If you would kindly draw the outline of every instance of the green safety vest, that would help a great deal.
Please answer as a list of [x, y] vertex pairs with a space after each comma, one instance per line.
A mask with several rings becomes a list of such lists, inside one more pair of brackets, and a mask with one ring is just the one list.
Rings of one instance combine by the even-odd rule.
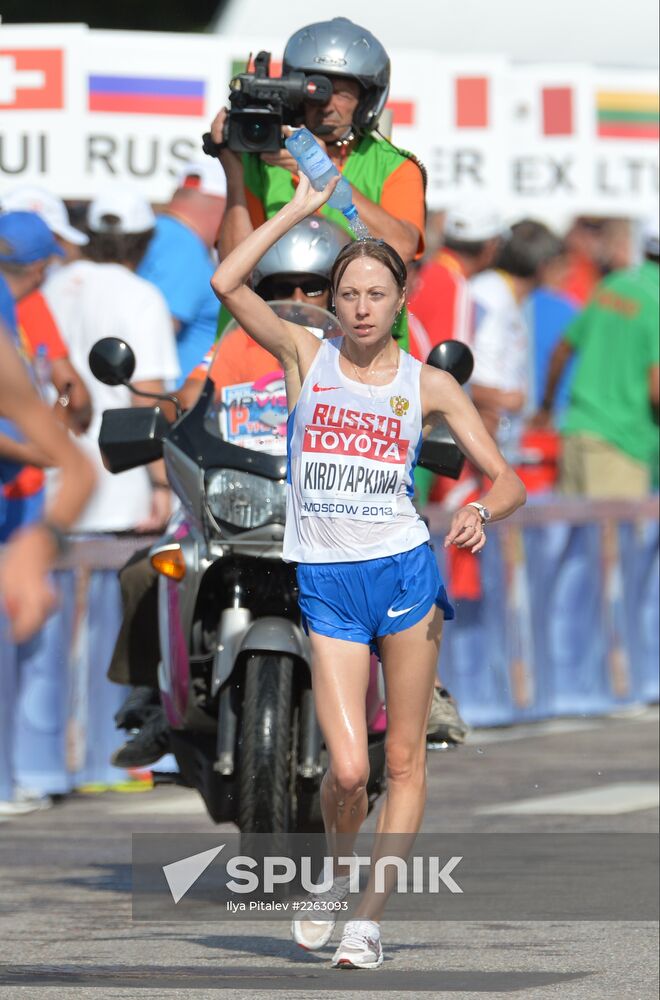
[[[379, 204], [385, 182], [390, 175], [407, 160], [405, 156], [389, 144], [364, 135], [347, 158], [342, 173], [349, 182], [370, 200]], [[262, 203], [267, 220], [274, 215], [294, 197], [295, 187], [292, 174], [284, 168], [267, 165], [255, 154], [242, 154], [245, 187]], [[393, 335], [404, 350], [408, 350], [409, 338], [407, 309], [403, 309], [393, 327]], [[320, 213], [352, 236], [348, 222], [341, 211], [326, 204], [320, 209]], [[220, 315], [218, 330], [222, 332], [229, 322], [230, 314], [223, 308]]]

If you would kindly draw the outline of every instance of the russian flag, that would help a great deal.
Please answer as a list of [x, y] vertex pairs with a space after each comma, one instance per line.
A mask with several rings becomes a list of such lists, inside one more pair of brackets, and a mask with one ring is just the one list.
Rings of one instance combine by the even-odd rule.
[[90, 111], [103, 112], [191, 116], [202, 117], [205, 112], [205, 81], [199, 80], [109, 75], [90, 75], [88, 81], [88, 107]]

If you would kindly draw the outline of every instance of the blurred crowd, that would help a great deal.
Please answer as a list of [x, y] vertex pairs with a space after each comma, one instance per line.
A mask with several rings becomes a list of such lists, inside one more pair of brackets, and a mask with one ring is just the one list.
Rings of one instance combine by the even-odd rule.
[[[452, 337], [470, 344], [476, 362], [469, 388], [480, 413], [508, 459], [516, 464], [530, 493], [558, 491], [588, 497], [641, 497], [657, 486], [657, 452], [658, 221], [578, 217], [564, 234], [531, 219], [508, 223], [492, 205], [477, 200], [459, 204], [429, 218], [427, 253], [409, 267], [409, 350], [424, 361], [435, 344]], [[104, 190], [87, 206], [75, 205], [73, 225], [64, 202], [46, 189], [19, 186], [0, 193], [0, 299], [2, 316], [40, 392], [91, 457], [99, 474], [95, 494], [75, 529], [80, 532], [159, 531], [172, 511], [163, 463], [112, 476], [102, 466], [97, 443], [102, 411], [111, 407], [152, 404], [124, 387], [106, 387], [92, 377], [87, 359], [92, 345], [104, 336], [119, 336], [133, 347], [138, 362], [133, 381], [136, 389], [159, 393], [184, 381], [215, 343], [219, 308], [209, 284], [217, 259], [215, 246], [225, 205], [225, 182], [222, 167], [209, 157], [185, 169], [167, 205], [154, 209], [137, 190], [120, 183]], [[8, 420], [0, 421], [0, 541], [41, 514], [51, 475], [39, 461], [21, 463]], [[474, 470], [467, 469], [458, 484], [441, 481], [418, 469], [418, 497], [454, 507], [479, 488]], [[592, 450], [582, 469], [576, 464], [585, 448]]]
[[[201, 360], [215, 340], [218, 308], [209, 283], [215, 266], [212, 251], [225, 204], [223, 173], [211, 160], [190, 166], [181, 178], [169, 204], [156, 214], [141, 194], [126, 184], [109, 187], [87, 206], [78, 227], [72, 225], [64, 201], [45, 189], [21, 186], [0, 194], [0, 292], [3, 296], [2, 317], [39, 390], [74, 434], [97, 468], [97, 489], [75, 528], [80, 532], [156, 531], [164, 526], [172, 509], [162, 462], [113, 477], [104, 469], [97, 444], [102, 412], [108, 408], [154, 403], [120, 386], [109, 388], [92, 377], [88, 359], [92, 344], [105, 337], [118, 336], [134, 348], [137, 364], [133, 379], [136, 390], [159, 392], [174, 385]], [[6, 420], [0, 423], [0, 540], [6, 540], [15, 529], [40, 516], [51, 477], [43, 465], [17, 463], [11, 442], [12, 432]]]
[[[410, 295], [410, 310], [421, 323], [414, 328], [410, 347], [421, 359], [443, 337], [455, 337], [471, 345], [476, 360], [469, 390], [486, 423], [510, 461], [517, 466], [530, 494], [553, 492], [594, 498], [641, 497], [657, 487], [658, 217], [642, 220], [578, 217], [563, 234], [530, 219], [507, 225], [492, 207], [474, 202], [456, 207], [431, 222], [436, 249], [415, 268]], [[437, 483], [431, 498], [447, 501], [447, 484]], [[462, 502], [467, 474], [456, 496]], [[579, 470], [574, 462], [588, 450]]]

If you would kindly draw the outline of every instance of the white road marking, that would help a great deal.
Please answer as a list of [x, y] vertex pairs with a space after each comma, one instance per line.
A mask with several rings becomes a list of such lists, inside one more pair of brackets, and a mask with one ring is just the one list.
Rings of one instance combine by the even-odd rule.
[[571, 792], [537, 797], [481, 807], [475, 811], [480, 815], [503, 815], [507, 814], [528, 815], [614, 815], [659, 807], [660, 799], [658, 785], [653, 782], [639, 781], [641, 782], [617, 783], [583, 789]]
[[474, 728], [469, 733], [466, 742], [477, 747], [484, 745], [557, 735], [601, 729], [607, 726], [611, 726], [613, 722], [622, 724], [657, 721], [659, 716], [658, 707], [635, 705], [601, 716], [578, 718], [558, 718], [499, 727]]
[[206, 808], [199, 794], [195, 790], [180, 789], [173, 795], [171, 791], [164, 797], [160, 797], [158, 788], [149, 792], [132, 794], [127, 800], [123, 800], [112, 807], [113, 814], [122, 815], [136, 815], [141, 814], [171, 816], [177, 815], [184, 816], [207, 816]]
[[558, 719], [543, 722], [523, 724], [518, 724], [511, 727], [502, 727], [481, 729], [477, 728], [470, 731], [467, 738], [466, 743], [478, 747], [483, 745], [510, 742], [519, 740], [593, 730], [601, 727], [602, 723], [597, 720], [578, 720]]

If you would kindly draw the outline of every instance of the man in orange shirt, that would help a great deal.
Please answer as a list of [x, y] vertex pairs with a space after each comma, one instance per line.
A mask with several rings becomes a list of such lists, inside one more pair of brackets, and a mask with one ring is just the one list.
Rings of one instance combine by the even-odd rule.
[[[112, 756], [112, 763], [120, 767], [146, 766], [158, 760], [169, 748], [169, 731], [159, 697], [157, 675], [160, 653], [157, 622], [157, 575], [150, 562], [146, 551], [135, 554], [119, 574], [122, 594], [123, 618], [107, 676], [114, 683], [133, 686], [133, 690], [115, 718], [118, 728], [138, 731]], [[238, 418], [234, 426], [228, 420], [225, 435], [230, 442], [255, 449], [264, 447], [264, 438], [278, 436], [282, 449], [286, 448], [287, 405], [284, 390], [284, 375], [277, 360], [238, 327], [223, 335], [218, 344], [189, 375], [184, 385], [175, 392], [184, 411], [195, 405], [208, 376], [215, 382], [215, 403], [222, 402], [237, 389], [240, 397], [257, 398], [262, 413], [268, 407], [270, 420], [261, 426], [254, 420], [240, 422], [240, 408], [224, 407], [230, 418]], [[340, 231], [324, 219], [307, 219], [292, 229], [285, 239], [270, 249], [252, 273], [255, 291], [270, 301], [281, 300], [327, 309], [330, 301], [330, 271], [336, 256], [345, 241]]]
[[[293, 228], [284, 240], [274, 246], [262, 259], [253, 273], [252, 281], [255, 291], [267, 301], [286, 301], [328, 310], [330, 302], [329, 274], [333, 261], [346, 240], [343, 235], [333, 224], [320, 219], [309, 219]], [[208, 375], [214, 382], [218, 399], [226, 388], [261, 381], [270, 376], [284, 377], [277, 360], [240, 328], [234, 328], [223, 335], [219, 342], [190, 373], [184, 385], [175, 393], [183, 409], [189, 409], [195, 402]], [[298, 270], [304, 261], [305, 271]]]

